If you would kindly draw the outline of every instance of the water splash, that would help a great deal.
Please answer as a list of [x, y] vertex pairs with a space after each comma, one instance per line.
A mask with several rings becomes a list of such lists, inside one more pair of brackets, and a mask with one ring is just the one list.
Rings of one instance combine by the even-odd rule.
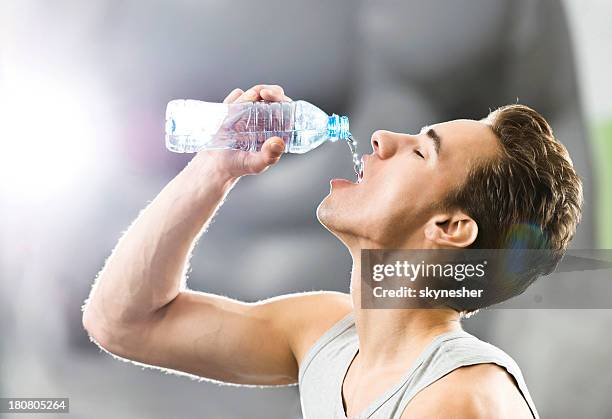
[[352, 159], [354, 167], [354, 171], [360, 181], [362, 175], [363, 165], [363, 161], [359, 156], [357, 152], [357, 141], [353, 137], [351, 133], [349, 133], [347, 139], [347, 143], [349, 148], [352, 155]]

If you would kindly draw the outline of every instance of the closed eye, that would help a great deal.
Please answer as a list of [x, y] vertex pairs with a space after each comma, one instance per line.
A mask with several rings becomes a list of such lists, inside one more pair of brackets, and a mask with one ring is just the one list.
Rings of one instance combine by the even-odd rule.
[[415, 149], [414, 152], [416, 154], [420, 157], [424, 159], [424, 157], [422, 153], [417, 149]]

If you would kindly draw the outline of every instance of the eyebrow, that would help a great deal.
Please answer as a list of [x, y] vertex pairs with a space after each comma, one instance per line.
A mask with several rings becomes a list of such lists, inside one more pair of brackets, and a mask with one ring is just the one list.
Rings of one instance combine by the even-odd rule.
[[440, 136], [438, 134], [433, 128], [425, 127], [424, 126], [424, 130], [426, 130], [426, 135], [433, 141], [434, 145], [435, 152], [439, 155], [442, 141]]

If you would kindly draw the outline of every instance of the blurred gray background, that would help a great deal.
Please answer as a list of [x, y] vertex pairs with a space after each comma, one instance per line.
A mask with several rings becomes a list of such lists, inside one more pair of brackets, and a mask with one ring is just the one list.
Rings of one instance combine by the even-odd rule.
[[[69, 396], [73, 418], [300, 418], [298, 387], [257, 389], [221, 386], [123, 363], [99, 352], [82, 330], [80, 307], [112, 247], [137, 214], [191, 158], [166, 152], [163, 139], [164, 106], [170, 99], [185, 98], [219, 101], [233, 88], [268, 82], [284, 86], [289, 97], [311, 101], [326, 111], [348, 115], [361, 152], [369, 152], [369, 137], [376, 128], [416, 133], [423, 125], [456, 118], [480, 118], [499, 105], [520, 101], [545, 115], [568, 148], [585, 183], [585, 214], [573, 247], [590, 248], [609, 242], [610, 233], [601, 233], [598, 198], [608, 165], [592, 142], [590, 127], [612, 117], [612, 91], [607, 77], [612, 58], [602, 50], [612, 39], [610, 28], [612, 6], [604, 1], [503, 0], [403, 1], [312, 0], [308, 2], [189, 0], [171, 2], [98, 0], [94, 1], [0, 1], [0, 118], [3, 128], [0, 173], [0, 397]], [[249, 301], [292, 292], [327, 289], [348, 292], [350, 258], [342, 246], [316, 222], [315, 208], [328, 190], [330, 177], [353, 176], [348, 148], [340, 143], [325, 145], [305, 156], [288, 155], [262, 176], [241, 179], [195, 251], [188, 286]], [[612, 319], [610, 310], [487, 310], [464, 322], [466, 329], [506, 350], [520, 365], [542, 418], [612, 418], [611, 338], [605, 333]]]

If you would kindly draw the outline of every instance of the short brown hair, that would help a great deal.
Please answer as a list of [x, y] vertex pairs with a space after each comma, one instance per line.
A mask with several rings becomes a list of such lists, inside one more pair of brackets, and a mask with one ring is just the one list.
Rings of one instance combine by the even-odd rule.
[[515, 104], [501, 107], [492, 112], [482, 121], [488, 123], [499, 141], [500, 151], [497, 157], [475, 164], [461, 187], [449, 194], [443, 204], [444, 208], [460, 208], [476, 221], [480, 230], [471, 248], [488, 249], [522, 248], [550, 250], [550, 257], [540, 261], [530, 275], [508, 289], [502, 290], [500, 294], [501, 301], [522, 293], [537, 277], [551, 273], [557, 266], [575, 232], [581, 216], [582, 200], [582, 183], [574, 168], [567, 149], [554, 137], [551, 127], [539, 113], [527, 106]]

